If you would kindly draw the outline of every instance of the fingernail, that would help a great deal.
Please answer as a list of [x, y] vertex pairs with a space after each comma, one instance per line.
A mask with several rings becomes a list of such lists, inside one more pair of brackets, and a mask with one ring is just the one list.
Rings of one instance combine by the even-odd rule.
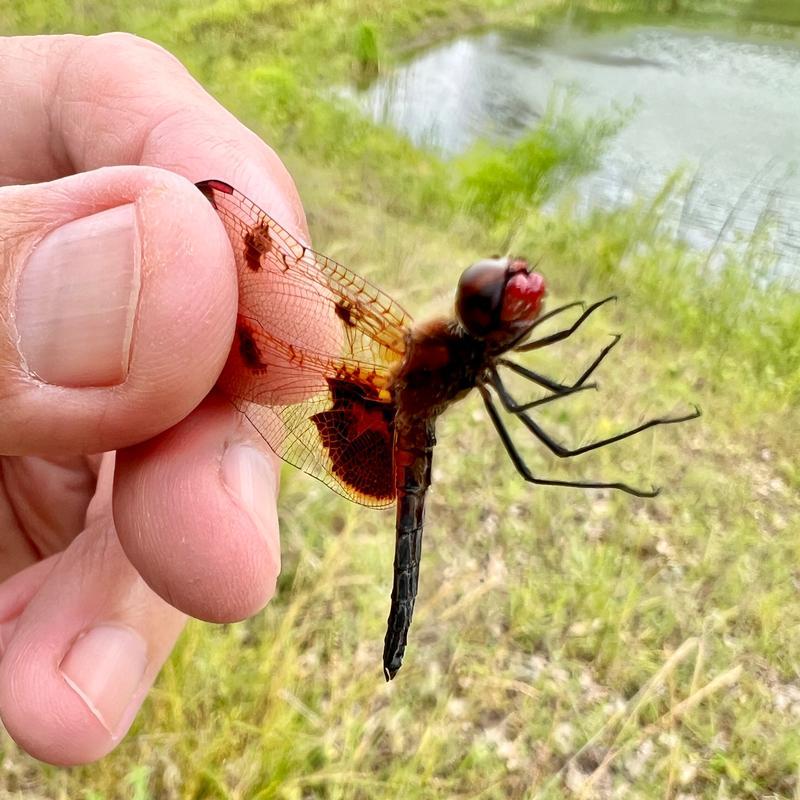
[[248, 511], [265, 540], [276, 563], [280, 565], [280, 552], [277, 534], [278, 527], [276, 505], [276, 495], [277, 491], [275, 470], [272, 465], [258, 449], [248, 445], [232, 445], [224, 454], [222, 464], [222, 475], [226, 485], [241, 502], [242, 506]]
[[114, 734], [128, 709], [141, 682], [147, 665], [147, 647], [143, 639], [131, 628], [115, 625], [99, 625], [83, 634], [75, 641], [60, 665], [61, 672], [65, 680], [86, 704], [90, 711], [110, 734]]
[[127, 204], [67, 223], [50, 233], [35, 247], [23, 269], [18, 292], [16, 312], [21, 352], [29, 369], [42, 380], [50, 384], [75, 387], [116, 385], [124, 381], [128, 370], [132, 333], [140, 286], [140, 257], [134, 204]]

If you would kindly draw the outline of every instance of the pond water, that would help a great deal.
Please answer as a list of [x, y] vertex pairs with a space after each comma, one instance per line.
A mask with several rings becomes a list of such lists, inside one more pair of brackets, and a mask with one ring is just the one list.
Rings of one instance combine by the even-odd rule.
[[604, 114], [616, 106], [635, 109], [629, 122], [610, 143], [597, 172], [579, 183], [584, 203], [611, 206], [657, 192], [671, 171], [683, 165], [696, 173], [688, 201], [672, 211], [676, 233], [698, 248], [710, 248], [721, 234], [726, 242], [749, 233], [768, 215], [780, 274], [800, 275], [800, 169], [800, 92], [800, 49], [773, 42], [753, 42], [661, 28], [640, 28], [612, 34], [580, 35], [570, 32], [534, 38], [499, 31], [464, 37], [422, 53], [355, 96], [366, 113], [405, 132], [413, 141], [451, 156], [460, 153], [478, 138], [509, 142], [537, 124], [554, 90], [564, 88], [573, 93], [572, 107], [580, 115]]

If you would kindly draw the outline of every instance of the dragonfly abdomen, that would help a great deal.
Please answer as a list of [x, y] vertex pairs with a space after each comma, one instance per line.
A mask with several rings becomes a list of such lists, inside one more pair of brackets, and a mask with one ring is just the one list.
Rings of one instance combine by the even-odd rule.
[[395, 475], [397, 502], [396, 540], [390, 613], [388, 617], [383, 659], [386, 681], [391, 680], [401, 667], [410, 627], [418, 588], [426, 493], [431, 481], [432, 454], [435, 441], [435, 419], [423, 419], [410, 427], [400, 424], [395, 443]]

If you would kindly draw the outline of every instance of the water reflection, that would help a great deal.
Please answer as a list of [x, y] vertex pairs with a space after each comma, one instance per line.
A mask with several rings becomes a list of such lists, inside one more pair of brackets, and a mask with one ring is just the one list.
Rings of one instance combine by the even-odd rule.
[[461, 39], [421, 54], [397, 71], [380, 79], [359, 96], [360, 103], [373, 118], [402, 130], [418, 145], [431, 147], [449, 155], [463, 151], [478, 138], [504, 140], [519, 136], [538, 121], [547, 102], [548, 92], [546, 88], [537, 95], [537, 82], [531, 77], [541, 69], [542, 63], [535, 50], [528, 46], [520, 46], [513, 37], [490, 33], [478, 37]]
[[688, 206], [676, 211], [675, 226], [687, 240], [699, 247], [710, 247], [722, 230], [725, 240], [748, 235], [767, 213], [775, 224], [774, 244], [784, 272], [800, 265], [800, 174], [792, 168], [800, 156], [800, 50], [772, 42], [751, 42], [670, 30], [641, 28], [611, 35], [552, 37], [542, 41], [498, 32], [463, 38], [420, 54], [389, 77], [382, 78], [358, 97], [365, 110], [377, 120], [395, 125], [416, 142], [450, 155], [463, 151], [478, 138], [500, 141], [513, 140], [537, 123], [555, 87], [570, 86], [575, 92], [575, 110], [582, 114], [603, 113], [612, 106], [638, 104], [636, 114], [611, 144], [597, 173], [580, 184], [584, 202], [609, 206], [642, 194], [654, 194], [677, 166], [690, 165], [699, 169]]

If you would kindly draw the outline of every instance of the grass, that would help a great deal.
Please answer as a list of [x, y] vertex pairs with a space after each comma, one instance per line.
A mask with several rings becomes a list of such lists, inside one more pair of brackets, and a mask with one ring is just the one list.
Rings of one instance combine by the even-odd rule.
[[456, 169], [461, 172], [452, 192], [463, 197], [468, 210], [486, 225], [496, 223], [508, 230], [510, 220], [523, 220], [532, 206], [537, 207], [554, 196], [563, 185], [578, 176], [586, 174], [596, 167], [605, 143], [623, 128], [625, 114], [611, 115], [583, 120], [577, 118], [571, 110], [571, 97], [557, 92], [551, 97], [538, 126], [518, 141], [503, 150], [480, 142], [456, 162]]
[[[533, 447], [525, 448], [536, 471], [557, 476], [610, 476], [665, 483], [664, 493], [652, 502], [614, 494], [529, 487], [514, 473], [476, 397], [469, 398], [442, 418], [427, 520], [422, 585], [406, 665], [392, 685], [382, 682], [380, 659], [390, 580], [393, 516], [352, 506], [291, 469], [285, 473], [282, 522], [284, 566], [277, 597], [264, 613], [238, 626], [189, 625], [129, 737], [102, 763], [72, 770], [51, 770], [25, 757], [7, 737], [0, 739], [0, 796], [94, 800], [168, 798], [258, 799], [635, 797], [640, 798], [798, 797], [800, 753], [800, 603], [798, 599], [800, 451], [800, 303], [796, 294], [759, 279], [769, 264], [769, 248], [757, 240], [744, 256], [719, 251], [710, 273], [704, 256], [678, 246], [662, 225], [662, 205], [686, 191], [678, 178], [660, 197], [616, 212], [577, 215], [567, 196], [546, 214], [539, 205], [562, 181], [586, 168], [615, 121], [578, 122], [557, 108], [545, 127], [509, 151], [475, 150], [455, 169], [323, 98], [320, 89], [390, 65], [405, 44], [500, 20], [539, 24], [565, 11], [597, 19], [613, 5], [626, 20], [638, 9], [635, 3], [526, 3], [429, 0], [413, 5], [337, 0], [322, 4], [267, 0], [218, 0], [197, 5], [168, 0], [155, 11], [84, 2], [1, 6], [14, 31], [129, 29], [157, 40], [175, 52], [220, 99], [278, 149], [294, 173], [310, 215], [316, 245], [386, 287], [419, 317], [449, 307], [453, 284], [465, 264], [500, 247], [542, 258], [553, 305], [578, 297], [620, 296], [571, 341], [536, 356], [537, 368], [563, 378], [577, 375], [613, 330], [626, 335], [601, 372], [602, 392], [580, 394], [542, 413], [551, 431], [570, 443], [603, 436], [643, 417], [698, 402], [706, 413], [700, 422], [663, 429], [564, 465]], [[694, 24], [718, 19], [724, 4], [681, 1], [678, 13]], [[648, 6], [650, 22], [675, 19], [669, 2]], [[754, 6], [740, 2], [740, 25]], [[498, 203], [506, 186], [515, 203]]]

